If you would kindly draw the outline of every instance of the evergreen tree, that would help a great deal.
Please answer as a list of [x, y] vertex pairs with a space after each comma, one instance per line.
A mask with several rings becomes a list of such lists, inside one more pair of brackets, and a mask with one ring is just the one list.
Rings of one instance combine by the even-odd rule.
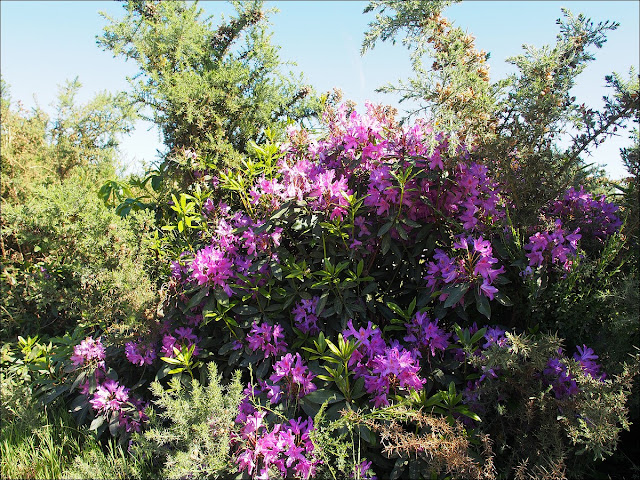
[[238, 164], [250, 141], [261, 142], [267, 129], [283, 131], [288, 119], [299, 121], [310, 117], [318, 111], [319, 103], [311, 94], [311, 89], [282, 72], [283, 63], [278, 56], [278, 48], [271, 44], [267, 26], [268, 11], [264, 10], [262, 1], [233, 2], [237, 14], [228, 20], [223, 19], [216, 27], [211, 17], [206, 18], [197, 3], [146, 1], [125, 1], [125, 16], [118, 20], [104, 16], [110, 21], [98, 42], [102, 47], [138, 64], [140, 72], [131, 82], [133, 88], [132, 99], [148, 109], [149, 117], [161, 128], [170, 158], [187, 149], [197, 152], [200, 163], [188, 166], [194, 170]]
[[[590, 50], [603, 47], [607, 32], [617, 29], [618, 24], [610, 21], [595, 24], [582, 15], [575, 16], [563, 9], [564, 18], [558, 20], [559, 30], [556, 45], [537, 48], [527, 45], [523, 54], [507, 59], [519, 69], [504, 80], [491, 83], [488, 75], [487, 54], [476, 50], [473, 38], [441, 16], [443, 9], [453, 1], [407, 1], [381, 0], [370, 2], [364, 12], [378, 11], [363, 42], [363, 53], [374, 47], [377, 41], [395, 41], [399, 36], [411, 52], [415, 77], [380, 90], [400, 92], [403, 100], [415, 100], [419, 106], [409, 114], [428, 112], [439, 125], [452, 132], [454, 148], [458, 139], [476, 144], [475, 159], [487, 164], [513, 195], [517, 214], [526, 220], [537, 216], [541, 207], [571, 185], [586, 181], [589, 174], [599, 175], [598, 169], [590, 169], [584, 160], [585, 155], [639, 114], [638, 74], [632, 69], [628, 81], [615, 74], [605, 77], [612, 94], [605, 99], [605, 106], [599, 111], [578, 102], [571, 92], [577, 77], [594, 57]], [[423, 60], [430, 57], [435, 60], [430, 69], [423, 67]], [[569, 146], [558, 143], [559, 139], [568, 139]]]

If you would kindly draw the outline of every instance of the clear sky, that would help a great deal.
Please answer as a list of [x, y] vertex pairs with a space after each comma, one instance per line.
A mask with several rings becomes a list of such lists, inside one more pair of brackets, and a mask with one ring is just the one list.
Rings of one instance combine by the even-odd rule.
[[[136, 74], [135, 64], [116, 58], [98, 48], [95, 40], [107, 23], [97, 12], [102, 11], [117, 18], [123, 15], [123, 6], [116, 2], [94, 1], [2, 1], [0, 5], [0, 70], [5, 81], [10, 85], [12, 98], [31, 108], [36, 102], [51, 114], [58, 86], [78, 76], [83, 86], [78, 99], [85, 102], [100, 90], [116, 91], [128, 89], [126, 77]], [[403, 110], [394, 97], [374, 92], [377, 87], [411, 75], [408, 53], [401, 45], [381, 44], [362, 58], [359, 53], [362, 39], [373, 14], [362, 14], [367, 1], [268, 1], [267, 5], [280, 11], [270, 17], [274, 43], [280, 46], [281, 59], [298, 63], [292, 70], [303, 75], [318, 92], [340, 87], [347, 97], [362, 106], [366, 100], [393, 105]], [[574, 93], [578, 99], [599, 108], [606, 93], [604, 76], [613, 71], [626, 74], [630, 66], [640, 64], [639, 1], [475, 1], [453, 5], [445, 11], [445, 16], [475, 36], [477, 47], [491, 53], [491, 77], [494, 82], [513, 70], [503, 60], [521, 52], [523, 44], [539, 46], [553, 43], [558, 32], [555, 20], [561, 16], [560, 7], [566, 7], [576, 14], [583, 13], [594, 21], [615, 20], [621, 24], [618, 30], [611, 32], [603, 49], [595, 51], [596, 58], [579, 78]], [[134, 133], [121, 141], [122, 158], [131, 170], [138, 168], [142, 161], [151, 162], [162, 147], [157, 130], [150, 124], [139, 123]], [[617, 149], [630, 144], [625, 132], [621, 138], [607, 142], [596, 151], [592, 161], [604, 165], [611, 176], [618, 178], [625, 175]], [[233, 11], [225, 1], [204, 1], [199, 4], [215, 18]]]

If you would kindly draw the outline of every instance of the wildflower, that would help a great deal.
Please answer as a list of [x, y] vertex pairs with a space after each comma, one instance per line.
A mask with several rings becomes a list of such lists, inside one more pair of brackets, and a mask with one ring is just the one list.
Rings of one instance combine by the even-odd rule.
[[272, 326], [266, 323], [258, 324], [254, 322], [251, 330], [246, 339], [250, 349], [255, 352], [262, 351], [265, 359], [269, 357], [284, 353], [287, 349], [287, 345], [284, 341], [284, 331], [280, 325]]
[[288, 398], [292, 400], [303, 397], [309, 393], [318, 389], [312, 381], [315, 377], [304, 364], [302, 357], [297, 352], [294, 357], [289, 352], [273, 365], [274, 372], [268, 380], [275, 383], [284, 380], [285, 388]]
[[373, 404], [377, 407], [389, 404], [388, 395], [392, 392], [396, 393], [401, 390], [410, 390], [408, 389], [420, 390], [426, 381], [418, 375], [420, 368], [416, 359], [410, 352], [398, 346], [394, 346], [386, 349], [383, 355], [377, 355], [370, 363], [371, 373], [365, 376], [365, 388], [368, 393], [376, 393]]
[[300, 303], [298, 303], [292, 311], [294, 315], [294, 320], [295, 326], [305, 334], [313, 335], [318, 334], [320, 330], [317, 324], [318, 318], [316, 314], [316, 308], [320, 297], [316, 296], [310, 299], [302, 299]]
[[415, 346], [419, 351], [424, 350], [429, 351], [433, 357], [437, 350], [444, 352], [448, 346], [451, 333], [447, 333], [438, 326], [438, 320], [431, 321], [426, 313], [418, 312], [413, 318], [411, 322], [406, 324], [407, 330], [407, 334], [404, 338], [405, 341]]
[[597, 363], [595, 361], [598, 357], [593, 350], [585, 345], [583, 345], [581, 349], [580, 345], [576, 347], [578, 352], [573, 355], [574, 360], [580, 363], [582, 370], [587, 374], [593, 378], [602, 380], [606, 377], [606, 373], [600, 373], [601, 366]]

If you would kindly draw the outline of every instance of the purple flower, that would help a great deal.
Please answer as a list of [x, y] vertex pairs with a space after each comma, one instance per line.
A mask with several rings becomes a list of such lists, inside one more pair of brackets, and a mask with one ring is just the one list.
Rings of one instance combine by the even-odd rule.
[[482, 347], [486, 349], [494, 345], [496, 345], [500, 347], [504, 347], [508, 344], [508, 340], [505, 336], [505, 330], [503, 330], [498, 327], [488, 327], [484, 337], [487, 341]]
[[571, 396], [579, 392], [579, 390], [576, 382], [570, 374], [565, 364], [559, 358], [550, 358], [543, 372], [546, 378], [548, 384], [552, 386], [552, 390], [557, 399], [563, 399]]
[[263, 410], [258, 410], [247, 416], [236, 443], [241, 444], [240, 453], [235, 457], [240, 472], [246, 472], [254, 478], [269, 478], [269, 469], [274, 468], [283, 478], [311, 478], [315, 473], [315, 469], [319, 462], [314, 453], [315, 448], [309, 434], [314, 428], [311, 418], [305, 420], [301, 418], [288, 420], [288, 422], [273, 425], [270, 431], [264, 420], [267, 413]]
[[125, 353], [126, 357], [132, 364], [141, 366], [145, 365], [151, 365], [157, 357], [157, 355], [154, 347], [147, 343], [140, 343], [128, 342], [125, 346]]
[[266, 323], [258, 324], [254, 322], [251, 330], [246, 339], [249, 347], [253, 352], [262, 351], [265, 359], [269, 357], [284, 353], [287, 349], [287, 345], [284, 341], [284, 331], [280, 325], [272, 326]]
[[204, 248], [196, 253], [195, 257], [191, 265], [192, 273], [192, 279], [196, 281], [199, 285], [203, 285], [207, 284], [221, 287], [230, 298], [233, 293], [227, 282], [234, 277], [232, 270], [233, 262], [225, 256], [225, 253], [218, 248], [211, 245]]
[[95, 340], [88, 336], [86, 339], [81, 341], [79, 345], [74, 346], [74, 353], [70, 358], [75, 367], [83, 366], [85, 363], [89, 363], [96, 360], [99, 368], [104, 368], [105, 350], [104, 346], [102, 344], [100, 339]]
[[294, 358], [289, 352], [273, 365], [274, 372], [268, 380], [275, 383], [284, 380], [285, 388], [288, 398], [292, 400], [303, 397], [309, 393], [318, 389], [312, 381], [315, 377], [304, 364], [303, 360], [299, 353], [296, 353]]
[[397, 393], [401, 390], [420, 390], [426, 381], [419, 376], [420, 367], [417, 360], [410, 352], [398, 346], [394, 346], [386, 349], [383, 355], [377, 355], [370, 363], [371, 373], [365, 376], [365, 388], [368, 393], [376, 393], [373, 404], [377, 407], [389, 404], [388, 395], [392, 392]]
[[318, 318], [316, 314], [316, 310], [319, 299], [319, 297], [317, 296], [310, 299], [302, 299], [300, 303], [298, 303], [292, 311], [294, 315], [294, 322], [296, 327], [301, 331], [306, 334], [314, 335], [320, 332], [320, 329], [317, 324]]
[[129, 401], [129, 390], [116, 381], [111, 379], [108, 379], [101, 384], [97, 386], [96, 390], [93, 396], [90, 400], [90, 403], [95, 410], [101, 413], [107, 413], [113, 411], [119, 411], [125, 402]]
[[581, 349], [580, 345], [576, 347], [578, 352], [573, 355], [574, 360], [580, 363], [582, 370], [593, 378], [603, 380], [606, 376], [606, 374], [600, 372], [601, 366], [594, 361], [599, 358], [594, 352], [593, 350], [585, 345], [583, 345]]
[[407, 334], [404, 338], [405, 341], [412, 345], [420, 351], [424, 350], [430, 352], [432, 356], [435, 356], [437, 350], [444, 352], [448, 346], [451, 333], [447, 333], [438, 326], [438, 320], [431, 321], [426, 313], [417, 312], [411, 322], [406, 324], [407, 330]]

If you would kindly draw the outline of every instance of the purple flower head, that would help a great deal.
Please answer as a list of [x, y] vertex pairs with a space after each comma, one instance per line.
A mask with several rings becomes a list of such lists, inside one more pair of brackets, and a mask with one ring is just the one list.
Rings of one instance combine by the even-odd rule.
[[97, 386], [96, 390], [93, 396], [90, 400], [90, 403], [95, 410], [101, 413], [107, 413], [113, 411], [119, 411], [125, 402], [129, 401], [129, 390], [116, 381], [111, 379], [108, 379], [101, 384]]
[[299, 353], [296, 353], [294, 358], [289, 352], [273, 365], [274, 372], [269, 379], [272, 382], [276, 383], [284, 380], [284, 387], [288, 398], [292, 400], [303, 397], [309, 393], [318, 389], [312, 381], [315, 377], [304, 364], [303, 360]]
[[200, 339], [191, 333], [193, 329], [186, 327], [176, 329], [173, 334], [166, 333], [163, 337], [162, 342], [161, 352], [163, 356], [171, 358], [175, 356], [174, 348], [181, 350], [185, 347], [189, 348], [196, 343], [193, 354], [195, 356], [199, 355], [200, 350], [197, 343]]
[[498, 327], [488, 327], [484, 337], [487, 341], [482, 347], [486, 349], [494, 345], [496, 345], [500, 347], [504, 347], [508, 345], [508, 340], [505, 335], [506, 331]]
[[311, 478], [315, 473], [315, 469], [319, 462], [314, 453], [315, 448], [309, 434], [314, 429], [312, 420], [292, 419], [285, 423], [273, 425], [270, 431], [264, 420], [267, 411], [258, 410], [246, 417], [246, 422], [241, 430], [237, 443], [241, 444], [240, 452], [236, 459], [240, 472], [245, 471], [254, 478], [269, 478], [269, 469], [275, 469], [283, 478]]
[[583, 372], [595, 379], [605, 380], [606, 374], [600, 372], [601, 367], [595, 360], [599, 358], [594, 352], [593, 350], [585, 345], [581, 346], [583, 347], [578, 346], [575, 348], [579, 351], [573, 355], [574, 360], [580, 363]]
[[196, 253], [195, 257], [191, 265], [192, 273], [191, 277], [200, 285], [208, 284], [221, 287], [230, 298], [233, 293], [227, 282], [235, 277], [232, 270], [233, 265], [232, 261], [224, 255], [226, 254], [218, 248], [212, 245], [204, 248]]
[[139, 343], [129, 342], [125, 345], [125, 353], [126, 357], [132, 364], [141, 366], [146, 365], [151, 365], [157, 356], [154, 346], [148, 343], [138, 342]]
[[251, 330], [246, 339], [249, 347], [253, 352], [262, 351], [265, 359], [271, 356], [275, 356], [283, 353], [287, 350], [287, 345], [284, 341], [284, 331], [280, 325], [273, 326], [266, 323], [258, 324], [254, 322]]
[[419, 312], [413, 317], [412, 322], [405, 324], [407, 330], [407, 334], [403, 339], [416, 348], [421, 351], [426, 351], [430, 352], [432, 356], [435, 356], [437, 350], [443, 352], [448, 347], [451, 334], [444, 331], [438, 325], [438, 320], [431, 321], [427, 314]]
[[96, 340], [88, 336], [86, 339], [81, 341], [79, 345], [74, 346], [74, 353], [70, 358], [75, 367], [79, 367], [96, 360], [99, 369], [100, 367], [104, 369], [105, 349], [101, 342], [100, 337]]
[[318, 318], [316, 314], [316, 310], [319, 299], [319, 297], [317, 296], [310, 299], [302, 299], [300, 303], [298, 303], [292, 311], [294, 315], [294, 323], [297, 328], [305, 334], [314, 335], [320, 332], [317, 322], [318, 322]]
[[567, 398], [579, 392], [577, 384], [575, 380], [568, 371], [566, 366], [559, 358], [550, 358], [543, 373], [547, 382], [551, 386], [555, 396], [558, 399], [562, 399]]
[[371, 370], [369, 375], [365, 375], [365, 381], [364, 385], [367, 392], [376, 394], [373, 400], [376, 407], [389, 404], [388, 395], [391, 393], [399, 393], [400, 391], [417, 390], [422, 389], [423, 384], [427, 381], [419, 376], [420, 367], [418, 362], [414, 355], [409, 351], [398, 346], [394, 346], [386, 349], [383, 355], [377, 355], [369, 364]]

